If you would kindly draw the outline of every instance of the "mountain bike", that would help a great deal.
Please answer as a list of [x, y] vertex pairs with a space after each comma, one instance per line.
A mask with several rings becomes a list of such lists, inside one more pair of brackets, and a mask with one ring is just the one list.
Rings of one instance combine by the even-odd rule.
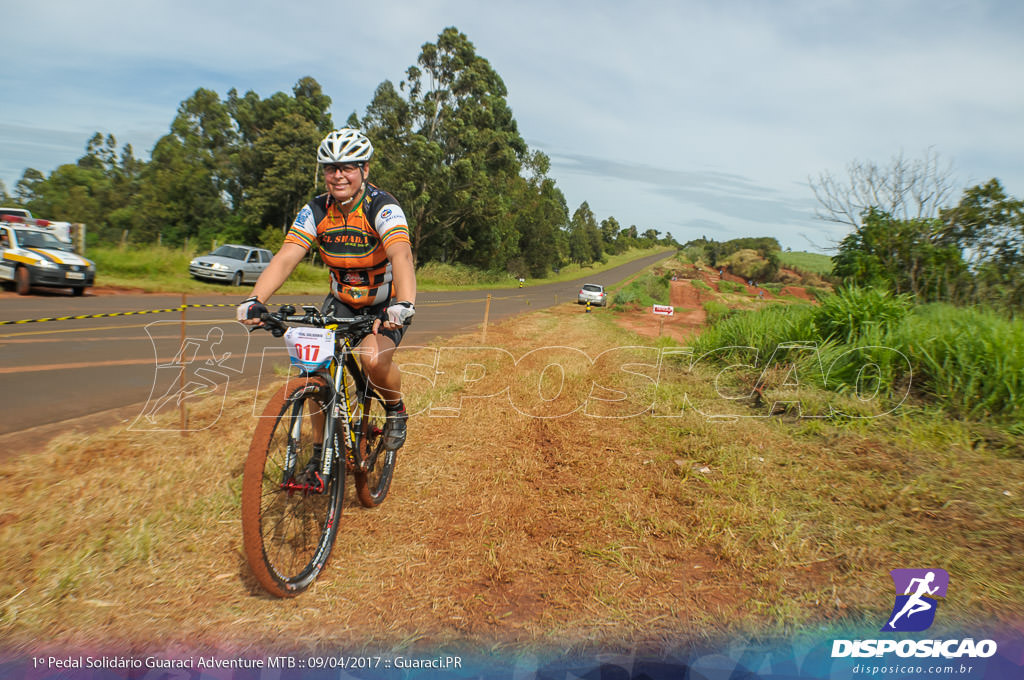
[[242, 496], [242, 521], [244, 550], [248, 563], [261, 586], [276, 597], [294, 597], [309, 587], [325, 567], [338, 531], [347, 476], [353, 476], [357, 498], [363, 507], [374, 507], [383, 502], [389, 490], [396, 460], [396, 451], [385, 450], [383, 433], [386, 415], [384, 402], [356, 360], [358, 342], [372, 331], [375, 314], [346, 318], [323, 315], [313, 306], [303, 306], [303, 314], [296, 315], [294, 306], [284, 305], [277, 312], [261, 314], [262, 325], [276, 337], [284, 336], [292, 364], [301, 369], [299, 376], [288, 380], [269, 400], [255, 430], [244, 469]]

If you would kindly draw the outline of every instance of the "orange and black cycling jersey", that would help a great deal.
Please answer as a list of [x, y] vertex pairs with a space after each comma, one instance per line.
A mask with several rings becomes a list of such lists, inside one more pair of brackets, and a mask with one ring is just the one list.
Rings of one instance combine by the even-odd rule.
[[317, 196], [301, 210], [285, 238], [285, 243], [295, 243], [307, 249], [317, 246], [322, 260], [331, 269], [331, 289], [334, 296], [352, 308], [360, 308], [388, 301], [391, 294], [392, 271], [385, 250], [396, 243], [410, 243], [406, 216], [394, 197], [367, 182], [362, 200], [345, 216], [328, 194]]

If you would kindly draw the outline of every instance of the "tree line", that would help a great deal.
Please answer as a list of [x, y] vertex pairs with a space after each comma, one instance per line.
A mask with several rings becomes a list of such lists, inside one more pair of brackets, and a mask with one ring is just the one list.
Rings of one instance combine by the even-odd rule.
[[945, 302], [991, 306], [1017, 313], [1024, 308], [1024, 202], [1007, 194], [998, 178], [964, 189], [957, 204], [952, 204], [953, 190], [950, 167], [942, 164], [932, 151], [920, 159], [907, 159], [900, 154], [887, 165], [852, 162], [844, 179], [825, 173], [810, 183], [822, 209], [821, 218], [850, 226], [853, 230], [839, 243], [832, 274], [849, 284], [884, 287], [898, 294], [909, 294], [920, 302]]
[[[613, 216], [599, 221], [585, 201], [571, 215], [564, 196], [549, 174], [550, 160], [542, 152], [530, 149], [518, 131], [502, 79], [462, 32], [447, 27], [434, 43], [423, 44], [417, 63], [409, 67], [400, 83], [381, 82], [361, 117], [353, 112], [345, 124], [362, 129], [375, 144], [370, 180], [397, 196], [407, 214], [416, 262], [439, 261], [538, 277], [567, 263], [588, 264], [633, 247], [677, 245], [670, 235], [621, 227]], [[331, 100], [313, 77], [303, 77], [288, 94], [279, 92], [265, 99], [251, 91], [242, 96], [233, 88], [225, 99], [202, 87], [181, 103], [167, 133], [156, 142], [148, 162], [136, 158], [130, 144], [119, 149], [115, 136], [96, 133], [87, 143], [84, 156], [47, 174], [27, 168], [10, 196], [0, 183], [0, 202], [17, 204], [47, 218], [87, 223], [90, 243], [113, 243], [127, 237], [132, 243], [178, 245], [183, 243], [244, 242], [276, 247], [302, 205], [323, 189], [314, 154], [319, 141], [335, 126], [329, 111]]]

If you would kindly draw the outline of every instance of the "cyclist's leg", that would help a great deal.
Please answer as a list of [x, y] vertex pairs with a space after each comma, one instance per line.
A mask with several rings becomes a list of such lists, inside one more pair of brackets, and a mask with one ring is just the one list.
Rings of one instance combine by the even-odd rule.
[[369, 380], [371, 385], [380, 395], [389, 406], [393, 406], [402, 400], [401, 387], [401, 373], [393, 360], [397, 344], [393, 338], [383, 332], [376, 335], [368, 335], [358, 344], [358, 354], [361, 365]]
[[[393, 360], [395, 352], [404, 334], [405, 328], [395, 330], [382, 330], [377, 334], [370, 334], [361, 339], [357, 345], [355, 352], [371, 386], [382, 398], [387, 409], [387, 424], [384, 444], [388, 450], [399, 449], [405, 441], [407, 415], [402, 401], [401, 384], [401, 373]], [[332, 314], [337, 316], [367, 314], [381, 314], [386, 307], [386, 302], [356, 310], [329, 294], [324, 301], [322, 309], [325, 314]]]
[[[404, 328], [397, 330], [382, 330], [376, 335], [371, 334], [366, 336], [358, 343], [356, 352], [363, 370], [366, 374], [372, 386], [389, 406], [396, 406], [401, 400], [401, 373], [393, 362], [394, 353], [404, 334]], [[356, 316], [362, 314], [380, 314], [388, 303], [383, 303], [355, 310], [328, 293], [321, 307], [323, 313], [339, 316]]]
[[[357, 496], [361, 504], [367, 507], [379, 505], [387, 495], [396, 462], [397, 450], [404, 444], [406, 428], [406, 416], [401, 399], [401, 374], [393, 360], [394, 352], [402, 337], [403, 330], [382, 332], [361, 338], [354, 351], [369, 382], [370, 392], [358, 394], [356, 427], [359, 433], [359, 461], [354, 473]], [[355, 316], [363, 314], [381, 314], [384, 304], [355, 310], [328, 294], [322, 308], [324, 313], [339, 316]]]
[[387, 495], [396, 462], [397, 451], [405, 444], [407, 425], [407, 414], [401, 398], [401, 374], [393, 360], [397, 342], [401, 340], [401, 333], [386, 332], [368, 336], [361, 341], [359, 346], [361, 365], [373, 390], [362, 397], [360, 411], [361, 453], [364, 469], [356, 472], [355, 483], [358, 498], [365, 507], [373, 507], [380, 504]]
[[393, 360], [396, 347], [394, 340], [383, 333], [369, 336], [360, 343], [362, 365], [371, 385], [383, 399], [386, 412], [386, 425], [384, 429], [383, 445], [386, 450], [393, 451], [402, 447], [406, 439], [408, 415], [402, 398], [401, 385], [401, 373]]

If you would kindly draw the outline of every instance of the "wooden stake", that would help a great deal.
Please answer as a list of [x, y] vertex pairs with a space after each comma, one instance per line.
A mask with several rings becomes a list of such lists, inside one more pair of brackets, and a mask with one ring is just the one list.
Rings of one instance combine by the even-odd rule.
[[487, 331], [489, 316], [489, 310], [492, 298], [491, 294], [488, 294], [486, 299], [485, 312], [482, 335], [482, 342], [486, 342]]
[[[182, 363], [180, 378], [179, 402], [181, 429], [181, 436], [187, 436], [187, 415], [184, 394], [186, 366]], [[186, 336], [186, 311], [187, 297], [185, 293], [182, 294], [181, 325], [181, 346], [182, 350], [181, 361], [185, 361], [184, 351]]]

